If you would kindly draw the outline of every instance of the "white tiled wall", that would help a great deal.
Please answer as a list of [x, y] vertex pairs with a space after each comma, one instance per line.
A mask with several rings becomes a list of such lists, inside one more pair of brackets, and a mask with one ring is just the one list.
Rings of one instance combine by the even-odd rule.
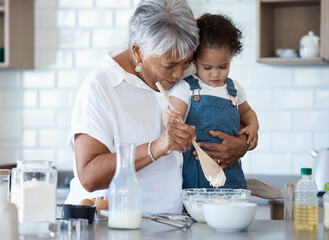
[[[103, 57], [107, 50], [125, 43], [128, 37], [128, 21], [139, 0], [35, 0], [35, 69], [26, 71], [0, 71], [0, 163], [9, 163], [21, 159], [53, 160], [58, 168], [64, 170], [72, 169], [72, 155], [68, 146], [71, 110], [76, 92], [86, 75]], [[231, 70], [231, 77], [239, 81], [248, 93], [248, 101], [257, 113], [260, 121], [259, 144], [258, 149], [247, 153], [243, 160], [244, 171], [249, 174], [299, 174], [300, 166], [312, 167], [314, 161], [308, 152], [313, 149], [329, 146], [329, 65], [305, 67], [281, 66], [272, 66], [256, 63], [256, 0], [188, 0], [196, 17], [205, 12], [223, 13], [231, 17], [244, 33], [244, 52], [234, 59]]]

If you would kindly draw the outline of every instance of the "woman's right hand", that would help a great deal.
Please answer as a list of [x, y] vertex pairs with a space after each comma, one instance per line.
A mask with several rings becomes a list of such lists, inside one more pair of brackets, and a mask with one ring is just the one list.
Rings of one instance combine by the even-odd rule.
[[167, 126], [167, 129], [163, 132], [159, 138], [154, 141], [151, 146], [151, 150], [152, 156], [156, 159], [164, 155], [166, 155], [174, 151], [185, 152], [191, 148], [192, 144], [192, 139], [196, 141], [195, 131], [195, 127], [188, 125], [184, 123], [172, 123]]

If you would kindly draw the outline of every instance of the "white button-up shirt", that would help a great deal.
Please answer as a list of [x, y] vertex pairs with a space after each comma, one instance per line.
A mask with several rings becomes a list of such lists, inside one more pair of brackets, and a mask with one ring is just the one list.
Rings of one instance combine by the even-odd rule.
[[[126, 49], [118, 49], [118, 50], [108, 53], [100, 66], [91, 73], [84, 82], [77, 95], [73, 111], [70, 145], [74, 152], [74, 135], [80, 133], [87, 134], [101, 142], [108, 148], [111, 153], [115, 152], [115, 145], [120, 142], [142, 144], [157, 139], [165, 129], [162, 119], [162, 113], [168, 105], [160, 93], [152, 89], [140, 79], [136, 76], [128, 73], [116, 62], [112, 58], [121, 52]], [[163, 213], [181, 213], [182, 209], [182, 201], [181, 197], [182, 181], [181, 166], [183, 161], [182, 154], [175, 152], [164, 156], [137, 172], [137, 175], [142, 188], [142, 198], [143, 212], [152, 214]], [[78, 178], [76, 164], [74, 164], [74, 178], [71, 182], [71, 188], [66, 203], [71, 203], [78, 204], [82, 199], [103, 196], [107, 196], [107, 190], [99, 190], [90, 193], [83, 188]]]

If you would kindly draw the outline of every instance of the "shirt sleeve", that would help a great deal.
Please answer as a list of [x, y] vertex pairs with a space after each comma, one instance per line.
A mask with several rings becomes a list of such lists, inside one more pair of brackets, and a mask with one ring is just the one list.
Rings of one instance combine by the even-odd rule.
[[233, 80], [235, 87], [237, 90], [237, 101], [238, 105], [239, 105], [246, 101], [247, 100], [247, 96], [243, 88], [242, 87], [237, 81]]
[[84, 82], [77, 95], [75, 103], [73, 109], [71, 127], [70, 143], [69, 144], [72, 151], [74, 151], [74, 138], [76, 134], [81, 133], [87, 134], [101, 142], [112, 152], [114, 148], [113, 145], [113, 126], [111, 120], [111, 112], [103, 106], [106, 101], [102, 96], [99, 91], [99, 87], [94, 84], [93, 79], [89, 79]]
[[186, 103], [189, 107], [191, 93], [189, 92], [191, 92], [189, 88], [189, 84], [184, 80], [180, 80], [170, 89], [168, 93], [169, 97], [172, 96], [174, 96], [180, 99]]

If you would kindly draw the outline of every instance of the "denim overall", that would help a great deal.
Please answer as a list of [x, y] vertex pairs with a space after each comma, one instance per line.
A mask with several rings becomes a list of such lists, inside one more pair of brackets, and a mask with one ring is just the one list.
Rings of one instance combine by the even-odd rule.
[[[187, 124], [196, 126], [195, 132], [198, 142], [222, 143], [222, 140], [211, 136], [208, 130], [218, 130], [233, 136], [237, 136], [240, 125], [240, 119], [237, 107], [237, 105], [233, 105], [231, 100], [209, 95], [198, 95], [198, 91], [201, 89], [197, 79], [195, 79], [192, 75], [184, 79], [188, 82], [193, 93], [191, 100], [191, 104], [186, 121]], [[192, 146], [190, 150], [183, 154], [184, 158], [183, 167], [183, 189], [188, 188], [212, 188], [204, 175], [199, 161], [194, 158], [193, 151], [196, 149]], [[226, 182], [222, 188], [246, 189], [247, 187], [246, 182], [240, 161], [236, 161], [232, 166], [225, 170]], [[226, 81], [228, 92], [232, 97], [236, 97], [237, 93], [233, 82], [229, 77], [224, 81]]]

